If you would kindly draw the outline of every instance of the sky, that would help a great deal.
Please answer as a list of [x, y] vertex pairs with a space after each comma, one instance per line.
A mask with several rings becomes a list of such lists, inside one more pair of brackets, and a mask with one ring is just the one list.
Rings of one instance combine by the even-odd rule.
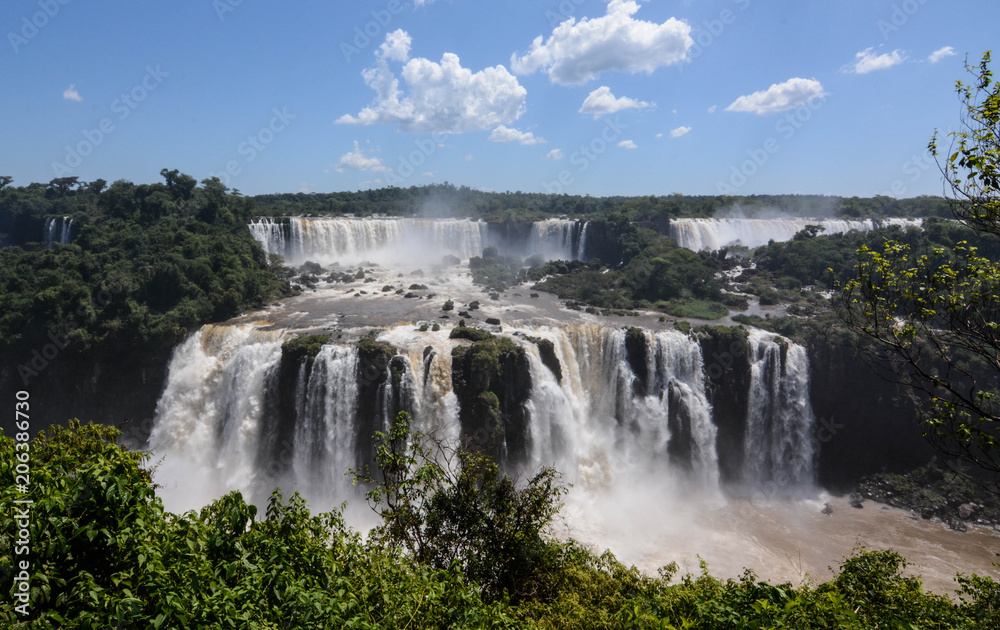
[[380, 0], [367, 2], [232, 0], [111, 1], [103, 0], [5, 0], [0, 8], [0, 171], [19, 185], [61, 177], [155, 182], [162, 168], [177, 169], [200, 180], [213, 176], [245, 194], [346, 191], [447, 182], [485, 190], [602, 195], [811, 194], [908, 197], [943, 193], [941, 176], [926, 149], [933, 132], [955, 130], [962, 109], [954, 85], [999, 40], [1000, 4], [995, 0], [497, 0]]

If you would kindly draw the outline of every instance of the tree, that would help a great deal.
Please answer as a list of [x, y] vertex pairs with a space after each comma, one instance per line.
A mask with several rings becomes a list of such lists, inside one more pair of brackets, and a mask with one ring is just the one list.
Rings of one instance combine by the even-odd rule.
[[[867, 344], [872, 365], [887, 377], [909, 386], [927, 397], [929, 404], [923, 421], [925, 434], [940, 452], [958, 462], [968, 462], [995, 474], [1000, 473], [1000, 265], [963, 240], [950, 249], [937, 246], [921, 252], [897, 241], [887, 241], [879, 252], [862, 246], [854, 278], [844, 285], [841, 317]], [[958, 80], [957, 89], [964, 111], [961, 130], [951, 134], [951, 150], [943, 160], [939, 156], [939, 141], [936, 132], [929, 145], [950, 190], [952, 211], [957, 219], [982, 234], [1000, 236], [1000, 83], [992, 80], [987, 52], [978, 68], [965, 64], [975, 81], [967, 85]]]
[[507, 595], [514, 600], [537, 595], [547, 588], [548, 578], [559, 564], [560, 546], [545, 539], [543, 532], [560, 508], [559, 499], [566, 489], [558, 483], [559, 475], [553, 468], [543, 468], [522, 489], [487, 455], [463, 449], [452, 450], [426, 435], [411, 430], [409, 414], [401, 412], [392, 423], [388, 433], [375, 433], [377, 475], [352, 469], [354, 481], [368, 484], [371, 488], [367, 495], [370, 503], [383, 519], [383, 525], [373, 531], [373, 536], [391, 548], [401, 548], [418, 562], [439, 569], [458, 567], [469, 580], [479, 585], [486, 600], [495, 600]]

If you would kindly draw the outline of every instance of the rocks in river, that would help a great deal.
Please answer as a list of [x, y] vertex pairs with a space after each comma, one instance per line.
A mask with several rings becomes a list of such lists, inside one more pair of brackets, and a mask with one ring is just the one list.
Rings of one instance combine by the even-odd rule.
[[468, 310], [471, 311], [478, 310], [480, 307], [480, 303], [477, 299], [477, 301], [470, 302], [468, 306]]
[[468, 311], [459, 311], [458, 315], [463, 318], [467, 317], [471, 318], [472, 317], [469, 313]]
[[455, 256], [450, 254], [446, 254], [442, 259], [442, 264], [447, 267], [448, 266], [453, 266], [461, 264], [461, 259]]
[[863, 499], [859, 492], [855, 492], [850, 495], [849, 503], [851, 507], [859, 509], [863, 509]]
[[830, 503], [825, 503], [823, 508], [821, 511], [821, 513], [828, 516], [832, 514], [833, 512], [832, 505], [831, 507]]
[[393, 287], [390, 285], [386, 285], [382, 287], [381, 291], [384, 292], [388, 292], [393, 291]]
[[501, 320], [497, 318], [488, 318], [485, 320], [487, 324], [492, 325], [497, 325], [497, 326], [501, 325]]
[[500, 298], [500, 294], [497, 292], [491, 292], [489, 295], [491, 300], [498, 301]]
[[974, 515], [978, 511], [979, 507], [976, 503], [966, 503], [959, 506], [958, 509], [959, 517], [962, 519], [968, 519]]
[[423, 284], [418, 284], [416, 283], [409, 286], [409, 290], [413, 291], [418, 290], [427, 290], [428, 288], [427, 286]]
[[532, 298], [539, 298], [539, 294], [537, 293], [531, 293], [529, 297]]
[[421, 297], [416, 294], [411, 292], [409, 292], [404, 295], [404, 298], [411, 299]]

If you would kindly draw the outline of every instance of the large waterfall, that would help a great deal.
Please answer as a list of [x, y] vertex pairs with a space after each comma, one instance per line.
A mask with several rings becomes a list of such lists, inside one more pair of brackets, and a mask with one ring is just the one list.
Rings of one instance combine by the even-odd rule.
[[533, 223], [526, 234], [510, 234], [504, 231], [502, 223], [494, 226], [485, 222], [464, 219], [356, 218], [314, 218], [291, 217], [282, 219], [261, 218], [250, 223], [249, 228], [255, 239], [261, 242], [266, 252], [280, 255], [295, 265], [310, 260], [325, 264], [333, 262], [356, 263], [374, 260], [381, 264], [437, 264], [446, 253], [464, 259], [481, 255], [485, 247], [495, 246], [503, 253], [521, 256], [537, 254], [548, 260], [574, 260], [583, 258], [586, 239], [586, 224], [572, 220], [552, 219]]
[[69, 244], [71, 241], [73, 219], [69, 217], [46, 218], [43, 234], [43, 242], [46, 247], [50, 248], [55, 244]]
[[822, 234], [837, 234], [854, 230], [869, 231], [879, 227], [895, 225], [903, 227], [920, 226], [923, 220], [913, 219], [890, 218], [875, 220], [851, 220], [798, 218], [770, 219], [729, 218], [719, 219], [700, 219], [683, 218], [670, 220], [670, 235], [680, 246], [694, 251], [705, 250], [713, 251], [729, 245], [738, 244], [751, 248], [762, 246], [772, 240], [777, 242], [788, 241], [809, 225], [820, 225], [823, 229]]
[[[281, 349], [288, 334], [244, 325], [204, 327], [175, 350], [149, 446], [163, 462], [156, 474], [168, 509], [194, 509], [226, 491], [239, 488], [255, 501], [263, 501], [274, 486], [298, 491], [324, 509], [346, 500], [364, 503], [344, 475], [348, 469], [370, 463], [372, 431], [383, 429], [398, 410], [412, 413], [416, 428], [450, 446], [475, 440], [474, 427], [465, 423], [453, 385], [456, 377], [453, 350], [469, 342], [449, 338], [450, 327], [435, 332], [402, 325], [383, 331], [376, 340], [396, 354], [387, 363], [362, 359], [356, 343], [337, 342], [325, 344], [316, 356], [291, 364]], [[720, 483], [716, 425], [705, 376], [701, 344], [697, 338], [672, 330], [656, 332], [591, 325], [565, 325], [527, 328], [505, 327], [502, 335], [522, 351], [527, 373], [523, 392], [507, 392], [521, 411], [504, 413], [498, 433], [504, 437], [505, 466], [514, 474], [525, 474], [542, 466], [554, 466], [584, 492], [612, 487], [618, 478], [665, 477], [714, 494]], [[788, 487], [808, 486], [813, 482], [814, 457], [807, 362], [804, 349], [774, 335], [751, 332], [746, 355], [752, 370], [746, 429], [744, 482]], [[513, 418], [524, 417], [523, 434]]]

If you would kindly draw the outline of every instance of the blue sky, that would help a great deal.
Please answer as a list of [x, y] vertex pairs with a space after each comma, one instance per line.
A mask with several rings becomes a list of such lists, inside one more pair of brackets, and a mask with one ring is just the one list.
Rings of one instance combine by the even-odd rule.
[[0, 9], [0, 120], [0, 172], [21, 184], [67, 176], [153, 182], [165, 166], [202, 179], [214, 174], [246, 194], [307, 191], [320, 192], [447, 182], [487, 190], [603, 195], [795, 193], [902, 197], [942, 193], [940, 177], [925, 147], [935, 128], [946, 131], [957, 123], [960, 109], [954, 88], [967, 54], [972, 62], [998, 41], [1000, 7], [995, 0], [544, 0], [436, 0], [355, 2], [234, 0], [185, 0], [130, 2], [67, 0], [6, 0]]

